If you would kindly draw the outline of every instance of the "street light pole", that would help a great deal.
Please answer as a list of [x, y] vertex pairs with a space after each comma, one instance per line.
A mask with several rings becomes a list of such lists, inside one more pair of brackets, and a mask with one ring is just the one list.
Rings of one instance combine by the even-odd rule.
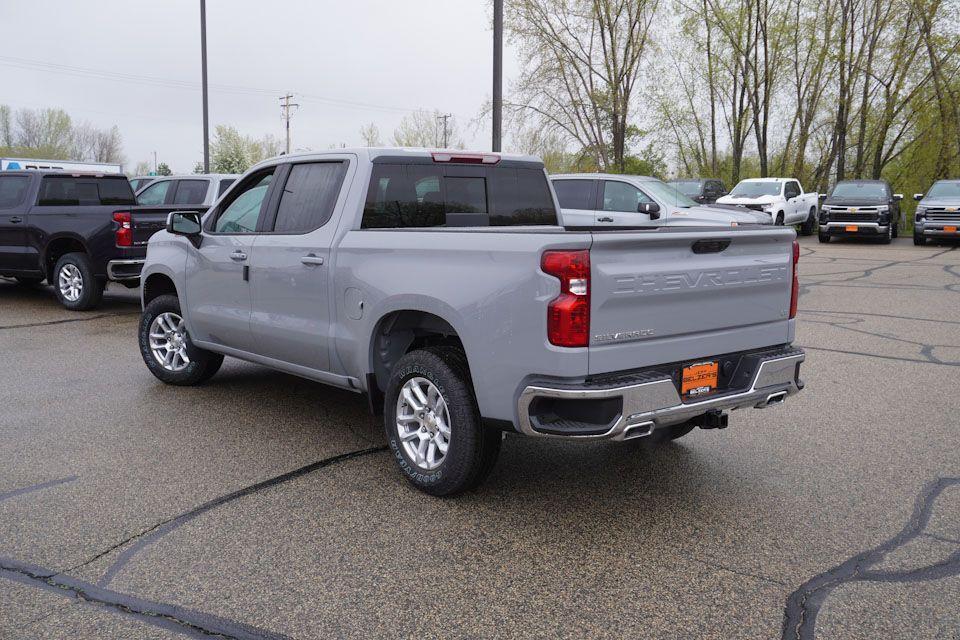
[[501, 151], [502, 131], [502, 51], [503, 29], [503, 0], [494, 0], [493, 49], [493, 93], [492, 116], [492, 151], [497, 152]]
[[209, 142], [208, 103], [207, 55], [206, 40], [206, 21], [205, 0], [200, 0], [201, 51], [202, 75], [202, 94], [203, 124], [203, 144], [204, 162], [203, 160], [204, 173], [210, 173]]

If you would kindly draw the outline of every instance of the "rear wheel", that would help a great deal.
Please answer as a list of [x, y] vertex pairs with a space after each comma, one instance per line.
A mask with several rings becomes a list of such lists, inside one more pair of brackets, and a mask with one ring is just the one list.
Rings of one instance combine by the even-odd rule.
[[178, 298], [173, 295], [162, 295], [151, 301], [146, 307], [141, 317], [138, 334], [139, 344], [143, 360], [153, 375], [162, 381], [171, 385], [189, 386], [199, 384], [209, 379], [218, 371], [223, 361], [223, 356], [199, 348], [193, 345], [185, 326]]
[[83, 253], [75, 252], [63, 255], [57, 262], [54, 269], [54, 289], [58, 299], [65, 308], [77, 311], [83, 311], [93, 309], [101, 302], [105, 283], [94, 275], [93, 266], [88, 256]]
[[804, 236], [809, 236], [813, 234], [816, 226], [816, 208], [811, 208], [807, 218], [800, 226], [800, 234]]
[[437, 496], [453, 495], [474, 488], [487, 477], [499, 454], [503, 433], [482, 427], [465, 356], [460, 349], [453, 347], [430, 347], [409, 353], [398, 362], [391, 375], [385, 397], [384, 426], [389, 446], [403, 473], [409, 482], [422, 491]]

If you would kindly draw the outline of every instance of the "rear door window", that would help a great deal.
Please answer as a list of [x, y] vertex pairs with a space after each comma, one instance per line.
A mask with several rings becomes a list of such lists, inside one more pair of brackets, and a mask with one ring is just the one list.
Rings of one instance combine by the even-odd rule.
[[169, 180], [162, 180], [154, 183], [145, 188], [137, 197], [138, 204], [143, 205], [160, 205], [165, 203], [167, 194], [173, 181]]
[[112, 178], [79, 177], [69, 176], [45, 176], [42, 181], [37, 204], [41, 206], [69, 206], [132, 205], [136, 202], [128, 180], [124, 177]]
[[30, 178], [27, 176], [0, 176], [0, 209], [8, 209], [18, 206], [23, 200], [29, 185]]
[[280, 199], [274, 229], [276, 233], [294, 234], [307, 233], [322, 227], [330, 220], [338, 197], [345, 172], [346, 162], [318, 162], [292, 165]]
[[570, 209], [591, 210], [594, 208], [593, 197], [593, 181], [589, 180], [554, 180], [553, 186], [560, 204], [561, 208]]
[[178, 180], [174, 197], [172, 204], [183, 204], [196, 205], [204, 203], [209, 185], [208, 180]]
[[219, 185], [218, 192], [218, 197], [222, 195], [229, 187], [231, 185], [235, 182], [235, 179], [231, 178], [229, 179], [225, 179], [221, 180]]

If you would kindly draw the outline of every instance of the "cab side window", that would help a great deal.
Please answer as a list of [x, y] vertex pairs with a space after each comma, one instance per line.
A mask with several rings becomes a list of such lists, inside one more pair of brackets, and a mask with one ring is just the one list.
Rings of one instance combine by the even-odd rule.
[[616, 181], [605, 181], [604, 185], [603, 200], [603, 211], [626, 212], [637, 213], [639, 205], [653, 202], [649, 197], [637, 188], [627, 183]]
[[256, 232], [259, 221], [266, 206], [266, 198], [275, 169], [271, 168], [251, 176], [237, 189], [233, 193], [229, 201], [223, 203], [214, 221], [211, 229], [214, 233], [235, 234], [252, 233]]
[[15, 207], [21, 203], [25, 197], [30, 178], [27, 176], [0, 176], [0, 209], [6, 209]]
[[153, 183], [142, 191], [137, 197], [138, 204], [143, 205], [160, 205], [165, 203], [167, 193], [173, 181], [165, 180]]
[[789, 199], [794, 198], [800, 195], [800, 191], [798, 183], [790, 181], [786, 184], [785, 189], [785, 198]]

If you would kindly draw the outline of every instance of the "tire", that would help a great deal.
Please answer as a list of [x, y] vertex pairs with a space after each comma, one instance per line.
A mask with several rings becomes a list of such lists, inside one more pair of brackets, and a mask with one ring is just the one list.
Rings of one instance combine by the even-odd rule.
[[84, 253], [75, 252], [63, 255], [57, 262], [54, 268], [52, 284], [57, 298], [65, 308], [76, 311], [84, 311], [93, 309], [101, 303], [104, 287], [104, 282], [95, 276], [90, 258]]
[[915, 246], [926, 246], [926, 239], [922, 235], [914, 233], [913, 238], [913, 242]]
[[15, 279], [19, 285], [26, 287], [34, 287], [39, 285], [43, 282], [44, 278], [40, 277], [19, 276], [15, 276]]
[[[474, 395], [465, 355], [459, 348], [439, 346], [412, 351], [399, 360], [391, 374], [384, 400], [384, 427], [389, 446], [403, 474], [413, 486], [433, 496], [451, 496], [474, 488], [482, 482], [493, 468], [500, 451], [502, 432], [483, 427]], [[447, 449], [443, 452], [440, 446], [444, 442]]]
[[892, 240], [894, 236], [893, 228], [893, 224], [892, 222], [886, 226], [888, 226], [888, 230], [886, 234], [879, 240], [880, 244], [888, 245], [891, 244]]
[[[145, 308], [140, 321], [138, 333], [138, 340], [142, 357], [150, 372], [164, 383], [180, 386], [191, 386], [200, 384], [210, 379], [222, 367], [223, 355], [210, 352], [199, 348], [193, 345], [185, 328], [182, 323], [182, 314], [178, 298], [173, 295], [162, 295], [151, 301]], [[168, 335], [166, 339], [161, 338], [153, 344], [159, 345], [161, 341], [166, 345], [159, 348], [157, 354], [151, 342], [151, 332], [156, 336], [162, 333]], [[159, 354], [174, 352], [168, 365], [165, 365]], [[179, 318], [181, 323], [175, 326], [173, 322]], [[183, 363], [185, 353], [187, 364]], [[176, 346], [182, 344], [182, 350]]]
[[893, 229], [892, 237], [895, 239], [899, 237], [899, 220], [892, 220], [891, 222]]
[[831, 237], [829, 233], [826, 233], [821, 231], [818, 235], [818, 239], [820, 243], [824, 243], [825, 244], [830, 242], [831, 241]]
[[686, 423], [680, 423], [682, 424], [673, 425], [655, 430], [650, 437], [652, 443], [657, 444], [664, 443], [678, 439], [690, 433], [697, 426]]
[[784, 214], [783, 212], [779, 212], [776, 217], [775, 221], [775, 225], [778, 226], [784, 226]]
[[800, 226], [800, 235], [805, 236], [811, 236], [814, 232], [816, 225], [816, 208], [811, 208], [807, 218]]

